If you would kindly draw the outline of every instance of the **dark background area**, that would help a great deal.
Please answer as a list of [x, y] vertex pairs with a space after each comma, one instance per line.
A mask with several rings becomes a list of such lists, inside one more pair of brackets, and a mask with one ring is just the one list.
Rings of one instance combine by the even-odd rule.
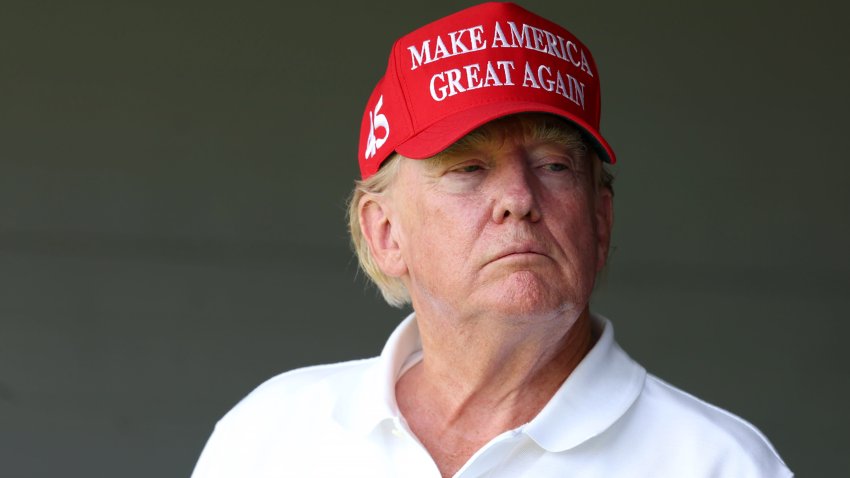
[[[375, 355], [404, 312], [387, 307], [359, 273], [347, 242], [343, 203], [357, 174], [356, 149], [361, 111], [396, 37], [469, 2], [232, 2], [40, 2], [0, 3], [0, 477], [187, 477], [216, 420], [258, 383], [292, 367]], [[614, 251], [594, 309], [612, 319], [622, 346], [658, 376], [750, 420], [763, 430], [798, 476], [841, 476], [850, 466], [846, 451], [850, 396], [847, 341], [850, 280], [850, 168], [847, 151], [850, 71], [846, 9], [820, 2], [539, 2], [522, 5], [568, 27], [594, 51], [603, 84], [603, 132], [618, 153]]]

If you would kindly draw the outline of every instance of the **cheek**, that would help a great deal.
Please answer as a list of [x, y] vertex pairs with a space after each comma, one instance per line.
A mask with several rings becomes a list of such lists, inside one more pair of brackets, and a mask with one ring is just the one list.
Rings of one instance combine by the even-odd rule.
[[[480, 216], [471, 205], [460, 199], [450, 201], [432, 201], [419, 203], [419, 207], [411, 208], [412, 214], [407, 221], [412, 227], [408, 228], [406, 255], [409, 259], [413, 269], [421, 271], [440, 271], [447, 273], [462, 270], [465, 260], [472, 254], [481, 221]], [[452, 278], [448, 276], [442, 280], [448, 280]]]
[[585, 197], [581, 195], [572, 195], [568, 198], [563, 198], [550, 204], [547, 223], [548, 229], [557, 235], [556, 239], [570, 260], [573, 268], [595, 267], [597, 260], [597, 238], [594, 212], [587, 202]]

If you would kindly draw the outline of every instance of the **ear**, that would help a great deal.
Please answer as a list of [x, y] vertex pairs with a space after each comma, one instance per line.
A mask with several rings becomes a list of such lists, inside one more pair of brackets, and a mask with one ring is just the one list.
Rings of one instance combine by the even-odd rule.
[[596, 194], [595, 215], [597, 243], [597, 271], [601, 270], [605, 265], [607, 261], [610, 245], [613, 223], [613, 192], [608, 188], [599, 186]]
[[359, 201], [358, 210], [361, 231], [368, 244], [372, 258], [384, 274], [393, 277], [400, 277], [407, 273], [407, 268], [402, 255], [400, 246], [396, 236], [398, 232], [392, 216], [392, 211], [390, 200], [387, 196], [379, 196], [366, 193]]

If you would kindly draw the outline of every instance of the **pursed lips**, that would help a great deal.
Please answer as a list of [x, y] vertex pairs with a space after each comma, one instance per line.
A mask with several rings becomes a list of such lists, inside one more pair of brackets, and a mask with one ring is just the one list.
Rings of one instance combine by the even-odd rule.
[[490, 262], [492, 262], [513, 256], [528, 255], [539, 255], [548, 257], [545, 248], [541, 247], [532, 241], [527, 243], [513, 244], [499, 251]]

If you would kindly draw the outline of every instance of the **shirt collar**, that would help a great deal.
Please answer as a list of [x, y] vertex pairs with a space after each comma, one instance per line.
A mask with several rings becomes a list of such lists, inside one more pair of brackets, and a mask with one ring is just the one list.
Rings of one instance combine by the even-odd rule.
[[[334, 417], [346, 428], [358, 434], [365, 435], [372, 431], [382, 421], [401, 417], [395, 397], [395, 385], [404, 370], [408, 358], [420, 351], [422, 347], [417, 325], [415, 321], [415, 314], [411, 313], [393, 331], [377, 360], [370, 362], [359, 383], [353, 386], [351, 390], [342, 392], [334, 410]], [[346, 399], [347, 394], [350, 398]]]
[[602, 332], [596, 343], [537, 416], [524, 427], [523, 431], [541, 447], [551, 452], [563, 451], [574, 447], [600, 434], [622, 417], [637, 399], [643, 389], [646, 376], [646, 370], [629, 357], [614, 340], [613, 324], [603, 317], [593, 315], [594, 327], [600, 327]]
[[[623, 416], [641, 393], [647, 372], [629, 357], [615, 342], [613, 327], [606, 318], [593, 315], [592, 319], [596, 328], [601, 330], [600, 336], [592, 348], [536, 417], [523, 427], [523, 432], [544, 449], [551, 452], [567, 450], [601, 433]], [[382, 421], [401, 418], [395, 397], [395, 385], [411, 356], [421, 350], [421, 341], [414, 316], [412, 312], [394, 330], [377, 360], [371, 361], [357, 384], [350, 384], [350, 391], [341, 391], [340, 398], [348, 395], [350, 399], [339, 399], [334, 410], [334, 416], [341, 425], [358, 434], [367, 435]]]

